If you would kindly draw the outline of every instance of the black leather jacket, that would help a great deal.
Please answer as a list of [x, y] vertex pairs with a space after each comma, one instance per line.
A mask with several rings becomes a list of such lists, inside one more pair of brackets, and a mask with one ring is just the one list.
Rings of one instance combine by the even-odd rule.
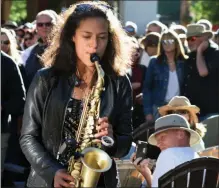
[[[54, 72], [52, 68], [48, 68], [38, 71], [29, 89], [25, 106], [22, 130], [21, 134], [20, 143], [23, 152], [31, 165], [31, 171], [27, 183], [27, 187], [53, 187], [53, 181], [56, 171], [63, 168], [56, 159], [57, 154], [61, 140], [62, 130], [67, 103], [74, 87], [74, 77], [55, 76]], [[111, 156], [117, 158], [125, 156], [128, 152], [130, 148], [132, 140], [131, 134], [132, 130], [131, 122], [132, 96], [131, 86], [127, 76], [119, 77], [115, 77], [105, 76], [105, 89], [101, 97], [100, 117], [109, 117], [109, 121], [113, 126], [115, 142], [115, 146], [105, 151]], [[112, 168], [104, 174], [106, 187], [115, 187], [117, 182], [116, 179], [116, 166], [113, 162]]]

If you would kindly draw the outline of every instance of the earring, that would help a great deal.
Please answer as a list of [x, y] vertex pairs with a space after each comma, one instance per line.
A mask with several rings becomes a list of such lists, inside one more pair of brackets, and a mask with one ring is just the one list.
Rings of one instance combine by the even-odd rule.
[[75, 77], [75, 85], [76, 87], [80, 86], [81, 82], [80, 78], [78, 78], [77, 74]]

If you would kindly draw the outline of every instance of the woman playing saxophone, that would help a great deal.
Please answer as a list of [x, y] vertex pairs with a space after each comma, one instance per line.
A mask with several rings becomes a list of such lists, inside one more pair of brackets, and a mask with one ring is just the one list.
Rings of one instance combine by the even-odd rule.
[[[127, 37], [119, 21], [113, 14], [111, 8], [107, 3], [101, 2], [87, 2], [75, 4], [61, 14], [60, 22], [54, 27], [50, 37], [49, 45], [42, 57], [42, 64], [46, 67], [37, 72], [32, 82], [27, 95], [20, 144], [23, 152], [31, 165], [31, 170], [27, 182], [27, 187], [72, 187], [76, 186], [76, 179], [69, 173], [68, 169], [69, 161], [73, 155], [73, 160], [77, 159], [78, 155], [73, 148], [83, 148], [82, 143], [86, 145], [86, 139], [91, 140], [95, 144], [101, 143], [101, 138], [110, 138], [115, 142], [108, 148], [107, 141], [102, 139], [102, 146], [104, 142], [106, 146], [101, 148], [112, 158], [121, 158], [127, 154], [131, 145], [132, 139], [131, 135], [132, 129], [131, 122], [132, 94], [130, 83], [125, 73], [129, 67], [131, 60], [131, 53], [128, 52]], [[117, 182], [116, 177], [116, 166], [114, 160], [110, 169], [102, 174], [98, 182], [98, 186], [109, 187], [116, 187]], [[97, 103], [98, 114], [94, 114], [94, 123], [90, 123], [88, 130], [82, 122], [82, 118], [87, 107], [90, 109]], [[99, 99], [94, 100], [100, 79], [99, 79], [102, 74], [103, 81], [99, 95]], [[94, 53], [99, 57], [98, 63], [93, 63], [91, 58]], [[88, 133], [82, 140], [78, 138], [84, 133], [79, 134], [81, 129]], [[90, 118], [85, 114], [85, 123], [90, 122]], [[96, 131], [92, 134], [89, 133], [90, 129]], [[100, 64], [101, 68], [96, 65]], [[78, 167], [75, 163], [73, 166]]]

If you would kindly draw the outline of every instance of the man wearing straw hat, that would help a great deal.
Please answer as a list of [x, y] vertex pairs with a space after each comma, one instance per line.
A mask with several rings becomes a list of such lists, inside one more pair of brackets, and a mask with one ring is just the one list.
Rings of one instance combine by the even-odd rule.
[[148, 142], [153, 145], [155, 145], [161, 149], [161, 152], [157, 160], [155, 170], [152, 176], [151, 171], [148, 166], [150, 161], [144, 158], [143, 162], [141, 157], [136, 159], [135, 153], [131, 159], [133, 161], [134, 165], [139, 172], [143, 175], [147, 183], [148, 187], [158, 187], [158, 179], [164, 174], [170, 170], [183, 163], [199, 157], [199, 156], [190, 146], [194, 145], [200, 141], [200, 137], [198, 133], [190, 128], [188, 121], [182, 116], [177, 114], [172, 114], [161, 117], [155, 121], [155, 132], [149, 137]]
[[188, 97], [191, 103], [197, 106], [201, 109], [200, 114], [200, 121], [204, 120], [211, 115], [219, 114], [219, 89], [218, 91], [219, 80], [218, 73], [219, 69], [219, 65], [218, 61], [219, 57], [219, 51], [218, 47], [212, 46], [208, 39], [214, 35], [210, 30], [206, 30], [202, 24], [191, 24], [187, 26], [187, 39], [189, 48], [191, 52], [185, 64], [185, 75], [184, 86], [182, 89], [182, 95]]

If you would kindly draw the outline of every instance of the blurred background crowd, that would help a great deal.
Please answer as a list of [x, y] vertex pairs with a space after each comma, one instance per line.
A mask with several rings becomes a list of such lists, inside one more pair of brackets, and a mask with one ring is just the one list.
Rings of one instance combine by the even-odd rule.
[[[218, 80], [219, 56], [219, 11], [219, 2], [203, 1], [192, 2], [181, 0], [173, 2], [167, 1], [109, 1], [127, 33], [132, 44], [129, 48], [133, 48], [133, 64], [128, 73], [132, 84], [134, 100], [133, 123], [133, 128], [137, 129], [139, 125], [147, 121], [154, 121], [160, 116], [157, 109], [161, 106], [165, 105], [175, 96], [186, 96], [192, 104], [200, 107], [199, 121], [202, 121], [211, 116], [219, 113], [218, 88], [219, 84]], [[16, 173], [20, 172], [24, 174], [29, 165], [22, 153], [19, 144], [19, 138], [24, 104], [27, 91], [34, 76], [37, 71], [42, 68], [40, 61], [40, 57], [43, 53], [49, 44], [49, 34], [59, 18], [58, 14], [75, 1], [65, 0], [60, 1], [56, 0], [52, 0], [10, 1], [2, 1], [1, 39], [2, 89], [1, 105], [2, 115], [2, 136], [4, 133], [3, 147], [7, 148], [7, 153], [5, 149], [5, 168], [9, 169], [14, 167]], [[8, 185], [12, 184], [14, 176], [6, 172], [4, 175], [3, 184]], [[20, 181], [18, 177], [16, 181]]]

